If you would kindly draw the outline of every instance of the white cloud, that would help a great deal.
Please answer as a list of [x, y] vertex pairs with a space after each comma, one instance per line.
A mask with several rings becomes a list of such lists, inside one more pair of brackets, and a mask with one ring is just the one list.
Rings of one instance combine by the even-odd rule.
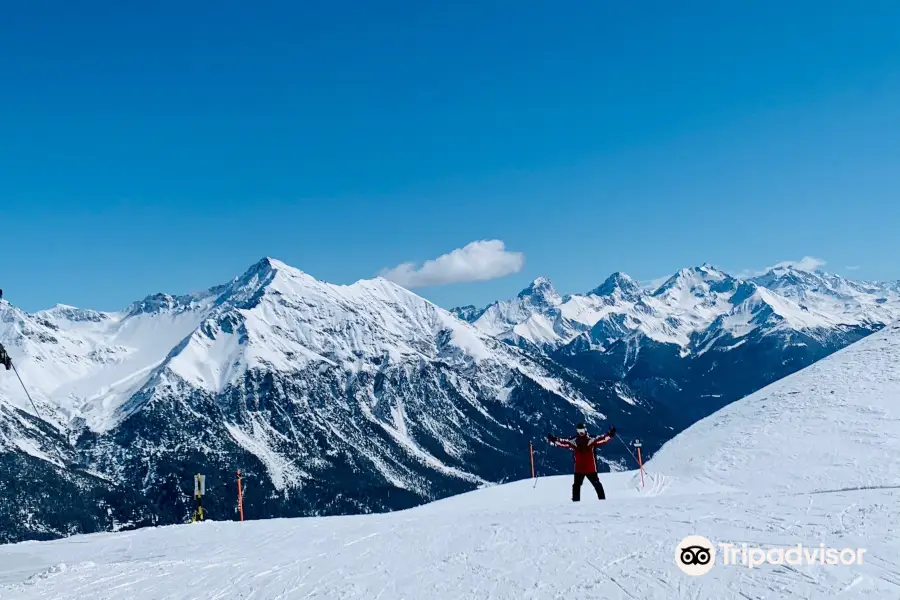
[[790, 267], [804, 271], [814, 271], [822, 267], [828, 263], [824, 260], [816, 257], [806, 256], [799, 260], [793, 260], [783, 261], [767, 267], [763, 269], [745, 269], [737, 272], [733, 275], [739, 279], [747, 279], [763, 275], [772, 269]]
[[379, 275], [398, 284], [409, 288], [488, 280], [503, 277], [520, 271], [524, 264], [524, 254], [520, 252], [511, 252], [506, 250], [504, 242], [500, 240], [481, 240], [472, 242], [463, 247], [427, 261], [417, 267], [415, 263], [404, 263], [389, 269], [383, 269]]
[[663, 284], [671, 278], [671, 274], [666, 276], [664, 276], [649, 280], [643, 280], [639, 281], [639, 285], [646, 290], [650, 290], [652, 291], [657, 289]]
[[848, 270], [857, 270], [861, 268], [860, 265], [855, 265], [853, 266], [846, 266], [845, 269]]
[[783, 261], [767, 268], [767, 270], [776, 268], [791, 267], [799, 270], [808, 271], [815, 271], [828, 263], [824, 260], [819, 258], [808, 256], [806, 256], [798, 261]]

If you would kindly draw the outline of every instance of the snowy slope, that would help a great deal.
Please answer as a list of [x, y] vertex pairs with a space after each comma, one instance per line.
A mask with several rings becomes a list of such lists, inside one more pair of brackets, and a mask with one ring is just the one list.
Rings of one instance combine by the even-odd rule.
[[734, 306], [719, 316], [703, 331], [692, 340], [692, 345], [698, 354], [706, 353], [716, 342], [720, 342], [723, 338], [730, 344], [736, 344], [756, 330], [761, 330], [763, 335], [773, 335], [788, 331], [806, 331], [827, 339], [829, 332], [845, 324], [841, 318], [815, 308], [810, 309], [753, 283], [745, 282], [740, 285], [728, 301]]
[[[900, 545], [891, 531], [900, 516], [897, 492], [889, 490], [849, 491], [812, 496], [696, 495], [635, 498], [633, 493], [605, 504], [565, 502], [568, 478], [541, 479], [535, 490], [528, 481], [479, 492], [427, 507], [385, 515], [189, 525], [0, 547], [0, 597], [24, 600], [51, 598], [59, 600], [192, 600], [197, 598], [330, 599], [410, 598], [516, 600], [577, 597], [616, 600], [876, 598], [897, 598]], [[688, 535], [702, 534], [716, 542], [747, 543], [767, 548], [797, 545], [867, 548], [862, 566], [718, 566], [706, 576], [691, 578], [674, 566], [675, 545]]]
[[[215, 300], [215, 289], [206, 294], [176, 298], [160, 295], [146, 299], [120, 312], [106, 313], [59, 305], [50, 310], [27, 314], [5, 301], [0, 301], [0, 340], [7, 349], [43, 414], [52, 417], [61, 427], [73, 419], [83, 418], [92, 429], [107, 429], [115, 424], [113, 417], [119, 407], [144, 386], [172, 349], [197, 328]], [[16, 378], [0, 378], [0, 398], [21, 410], [34, 412]]]
[[[900, 485], [900, 324], [894, 324], [810, 366], [720, 410], [695, 424], [666, 444], [651, 460], [649, 468], [659, 472], [678, 472], [682, 476], [736, 488], [794, 492], [831, 489], [835, 487], [874, 488]], [[772, 469], [775, 464], [784, 465], [784, 469]]]
[[[274, 598], [475, 598], [504, 599], [581, 597], [617, 599], [820, 598], [896, 598], [900, 587], [900, 539], [896, 534], [900, 501], [900, 327], [894, 325], [694, 425], [666, 445], [648, 465], [644, 489], [636, 472], [602, 475], [609, 500], [568, 502], [569, 476], [550, 477], [487, 488], [410, 510], [377, 515], [177, 526], [0, 547], [0, 597], [78, 599], [98, 598], [140, 600], [237, 597]], [[866, 549], [860, 565], [724, 565], [720, 554], [710, 574], [690, 578], [675, 567], [676, 545], [688, 535], [703, 535], [714, 542], [772, 549], [797, 546]]]

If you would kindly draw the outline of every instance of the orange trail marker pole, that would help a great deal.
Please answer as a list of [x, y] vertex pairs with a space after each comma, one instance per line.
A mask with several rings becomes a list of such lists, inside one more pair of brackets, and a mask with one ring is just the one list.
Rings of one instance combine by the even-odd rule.
[[237, 475], [238, 497], [238, 504], [240, 516], [240, 521], [244, 522], [244, 516], [242, 500], [242, 494], [241, 471], [237, 469]]
[[533, 444], [530, 440], [529, 444], [530, 452], [531, 466], [532, 478], [535, 478], [534, 456], [533, 448]]

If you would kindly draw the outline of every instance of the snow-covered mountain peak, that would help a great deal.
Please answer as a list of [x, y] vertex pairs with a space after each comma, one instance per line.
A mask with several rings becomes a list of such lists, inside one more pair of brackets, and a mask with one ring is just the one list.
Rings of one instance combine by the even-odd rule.
[[350, 285], [327, 284], [297, 269], [271, 259], [264, 259], [238, 278], [216, 302], [216, 306], [169, 362], [169, 367], [186, 381], [217, 393], [251, 369], [260, 368], [288, 372], [300, 370], [315, 362], [357, 370], [359, 361], [387, 357], [397, 360], [415, 356], [433, 360], [439, 353], [437, 337], [441, 331], [451, 330], [449, 342], [457, 346], [459, 360], [478, 360], [489, 354], [480, 335], [442, 309], [400, 286], [383, 278], [358, 281]]
[[[0, 338], [9, 345], [27, 380], [34, 381], [36, 397], [64, 420], [81, 417], [93, 431], [108, 431], [152, 398], [152, 391], [186, 385], [219, 394], [251, 371], [298, 373], [312, 366], [347, 373], [368, 372], [371, 376], [392, 364], [439, 362], [474, 374], [479, 369], [491, 373], [490, 389], [501, 395], [510, 373], [537, 378], [539, 385], [555, 385], [550, 374], [518, 351], [459, 320], [445, 310], [393, 282], [380, 277], [343, 286], [325, 283], [280, 261], [265, 258], [227, 284], [202, 293], [179, 296], [155, 293], [120, 313], [110, 313], [91, 322], [91, 327], [62, 323], [75, 309], [58, 307], [39, 315], [28, 315], [13, 307], [3, 307], [3, 320], [13, 325], [0, 328]], [[21, 392], [1, 382], [20, 409], [28, 406]]]
[[616, 272], [611, 275], [599, 286], [590, 292], [589, 295], [604, 296], [616, 296], [629, 301], [635, 301], [645, 293], [645, 292], [639, 283], [625, 273], [620, 272]]
[[865, 324], [889, 322], [900, 317], [900, 294], [889, 285], [855, 281], [837, 275], [819, 271], [805, 271], [792, 266], [780, 266], [752, 279], [751, 281], [797, 303], [805, 309], [816, 310], [834, 315], [842, 322], [850, 324], [860, 323]]
[[[149, 296], [139, 310], [105, 313], [105, 319], [71, 321], [79, 309], [57, 307], [37, 316], [0, 304], [0, 333], [42, 415], [64, 435], [37, 436], [28, 401], [15, 377], [0, 378], [0, 446], [47, 461], [37, 452], [57, 444], [84, 466], [140, 498], [175, 493], [200, 464], [217, 490], [240, 467], [251, 479], [256, 496], [244, 499], [255, 517], [313, 511], [348, 512], [389, 510], [522, 473], [508, 462], [508, 448], [566, 422], [616, 423], [622, 433], [639, 432], [650, 455], [670, 434], [716, 409], [868, 333], [876, 327], [835, 327], [837, 338], [816, 346], [805, 328], [814, 326], [818, 311], [751, 282], [740, 284], [707, 264], [681, 273], [688, 297], [642, 294], [633, 302], [622, 295], [631, 279], [616, 273], [610, 280], [611, 295], [571, 294], [557, 304], [546, 303], [546, 282], [537, 280], [528, 295], [491, 306], [493, 322], [503, 328], [498, 340], [411, 292], [381, 278], [332, 285], [268, 257], [224, 285], [197, 294]], [[148, 508], [160, 524], [180, 521], [185, 506], [166, 501]], [[704, 331], [723, 334], [711, 352], [701, 357], [694, 342]], [[613, 467], [628, 457], [618, 444], [603, 451]], [[230, 506], [210, 504], [217, 520]], [[582, 344], [565, 355], [567, 339]]]
[[248, 268], [245, 273], [237, 278], [243, 278], [252, 276], [254, 274], [265, 276], [271, 272], [280, 270], [291, 273], [298, 273], [302, 271], [278, 259], [267, 256], [262, 258]]
[[[100, 313], [62, 306], [30, 315], [6, 303], [0, 308], [0, 338], [9, 350], [38, 402], [60, 422], [80, 418], [94, 431], [108, 431], [141, 407], [153, 389], [187, 384], [217, 394], [254, 369], [294, 374], [316, 364], [351, 374], [362, 370], [374, 373], [388, 365], [436, 361], [470, 371], [480, 369], [492, 373], [490, 385], [498, 390], [507, 385], [505, 373], [531, 374], [547, 386], [553, 378], [521, 353], [460, 320], [438, 306], [384, 278], [358, 281], [349, 285], [327, 284], [276, 259], [264, 258], [229, 283], [203, 292], [180, 296], [153, 294], [118, 313]], [[0, 381], [0, 392], [17, 407], [27, 411], [29, 404], [20, 390], [7, 379]], [[537, 290], [546, 293], [548, 288], [538, 281]]]
[[[718, 316], [709, 327], [694, 337], [694, 347], [699, 355], [708, 351], [715, 345], [733, 348], [752, 333], [764, 336], [786, 333], [802, 332], [817, 339], [827, 337], [828, 332], [842, 324], [840, 319], [827, 313], [801, 305], [766, 288], [751, 282], [742, 282], [729, 301], [733, 306], [728, 312]], [[786, 345], [792, 343], [790, 334], [785, 340]]]
[[[739, 302], [735, 302], [736, 307], [730, 312], [731, 317], [738, 314], [757, 315], [764, 317], [772, 316], [786, 321], [793, 327], [799, 329], [813, 329], [821, 327], [827, 327], [835, 325], [835, 321], [827, 315], [818, 312], [804, 307], [763, 287], [748, 284], [744, 289], [748, 290], [753, 286], [749, 294]], [[733, 297], [732, 302], [738, 299]]]
[[786, 291], [790, 293], [795, 293], [799, 291], [811, 291], [820, 286], [823, 282], [820, 274], [812, 271], [807, 271], [788, 265], [784, 266], [773, 267], [763, 274], [751, 279], [752, 282], [767, 288], [778, 291]]
[[652, 295], [657, 296], [664, 296], [675, 298], [688, 294], [695, 296], [707, 296], [710, 292], [719, 293], [733, 291], [737, 284], [737, 280], [725, 273], [707, 264], [695, 267], [681, 269], [658, 288]]
[[176, 314], [186, 312], [202, 311], [209, 307], [214, 300], [222, 295], [230, 286], [222, 285], [201, 291], [177, 296], [165, 293], [155, 293], [131, 304], [119, 313], [107, 313], [117, 319], [125, 319], [142, 315]]
[[760, 287], [759, 285], [751, 281], [742, 281], [738, 285], [733, 294], [729, 299], [729, 301], [732, 305], [736, 305], [740, 304], [755, 294]]
[[235, 278], [229, 285], [213, 288], [209, 291], [218, 295], [217, 304], [247, 309], [252, 308], [266, 294], [285, 295], [303, 294], [306, 289], [316, 289], [323, 284], [310, 275], [283, 262], [269, 257], [265, 257], [254, 264], [241, 275]]
[[167, 310], [175, 308], [177, 304], [176, 297], [163, 293], [156, 293], [145, 298], [130, 305], [126, 310], [128, 316], [136, 316], [143, 313], [153, 313]]
[[459, 319], [471, 323], [478, 319], [483, 313], [485, 309], [480, 309], [472, 305], [466, 305], [453, 308], [449, 311]]
[[740, 283], [737, 279], [709, 265], [702, 265], [697, 267], [681, 269], [654, 292], [647, 302], [657, 307], [657, 312], [664, 317], [668, 315], [677, 321], [678, 339], [685, 343], [693, 332], [706, 327], [720, 315], [727, 312], [731, 307], [730, 300]]
[[691, 270], [696, 273], [701, 274], [704, 279], [709, 282], [720, 281], [731, 281], [735, 278], [714, 266], [709, 263], [703, 263], [702, 265], [695, 267]]
[[562, 303], [562, 298], [553, 286], [550, 280], [544, 277], [538, 277], [518, 294], [517, 298], [521, 300], [528, 301], [533, 304], [538, 305], [554, 306]]
[[[490, 335], [505, 339], [510, 339], [518, 335], [515, 330], [520, 325], [525, 325], [531, 332], [525, 336], [530, 339], [536, 334], [538, 338], [554, 337], [552, 320], [556, 317], [548, 317], [549, 313], [558, 313], [558, 308], [564, 301], [562, 297], [555, 289], [548, 278], [538, 277], [511, 300], [494, 302], [481, 311], [466, 311], [472, 318], [471, 322], [479, 329]], [[533, 317], [537, 317], [538, 323], [527, 324]], [[453, 311], [459, 317], [459, 311]]]
[[302, 272], [301, 270], [275, 258], [267, 256], [260, 260], [259, 264], [266, 265], [271, 269], [276, 270], [289, 271], [287, 272], [297, 273]]
[[306, 282], [308, 284], [315, 282], [324, 284], [311, 275], [300, 269], [290, 265], [280, 260], [270, 257], [265, 257], [249, 268], [241, 278], [245, 280], [254, 278], [261, 281], [267, 281], [276, 278], [281, 278], [285, 280]]
[[9, 324], [13, 324], [22, 320], [26, 315], [26, 313], [6, 300], [0, 300], [0, 323]]
[[841, 299], [852, 299], [861, 294], [876, 294], [886, 291], [891, 292], [889, 287], [862, 282], [853, 281], [838, 275], [819, 270], [804, 270], [791, 265], [773, 267], [765, 273], [752, 279], [756, 283], [787, 296], [802, 297], [815, 294], [832, 296]]
[[[455, 314], [493, 336], [525, 346], [534, 345], [550, 351], [564, 346], [593, 329], [592, 333], [577, 347], [608, 348], [615, 340], [629, 338], [631, 333], [637, 333], [659, 342], [680, 345], [687, 353], [696, 335], [705, 340], [720, 334], [724, 322], [731, 318], [743, 319], [751, 312], [759, 323], [781, 328], [861, 327], [869, 331], [900, 317], [900, 295], [893, 284], [859, 282], [822, 272], [804, 271], [789, 265], [780, 266], [750, 280], [739, 280], [709, 263], [681, 269], [654, 290], [648, 290], [623, 273], [613, 273], [602, 285], [588, 293], [567, 295], [558, 303], [533, 303], [531, 295], [524, 292], [512, 300], [497, 302], [480, 311], [472, 307], [455, 310]], [[720, 316], [723, 322], [715, 325]]]
[[35, 317], [40, 317], [52, 320], [63, 320], [71, 322], [85, 322], [98, 323], [109, 319], [114, 318], [114, 314], [87, 309], [83, 309], [68, 305], [62, 304], [57, 304], [53, 308], [35, 313]]

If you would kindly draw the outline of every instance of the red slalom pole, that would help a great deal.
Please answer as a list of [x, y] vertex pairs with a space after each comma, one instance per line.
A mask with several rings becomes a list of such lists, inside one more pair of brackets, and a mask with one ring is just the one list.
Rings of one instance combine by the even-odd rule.
[[238, 504], [240, 517], [240, 521], [243, 522], [244, 520], [244, 516], [242, 500], [242, 494], [241, 471], [237, 469], [237, 476], [238, 498]]

